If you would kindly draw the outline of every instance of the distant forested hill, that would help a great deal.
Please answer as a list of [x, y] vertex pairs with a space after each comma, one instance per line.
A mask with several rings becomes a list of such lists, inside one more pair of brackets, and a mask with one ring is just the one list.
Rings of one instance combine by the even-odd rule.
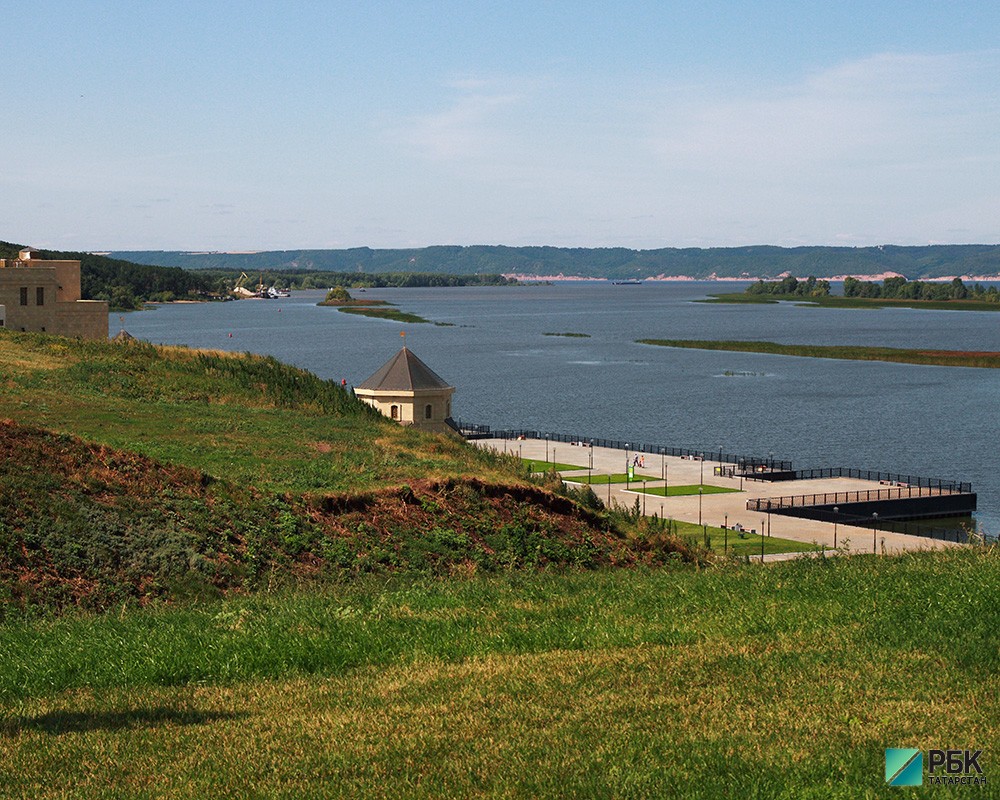
[[1000, 245], [959, 245], [848, 247], [796, 247], [755, 246], [730, 248], [633, 250], [625, 248], [577, 248], [482, 246], [438, 246], [415, 249], [370, 249], [265, 251], [250, 253], [198, 253], [174, 251], [118, 251], [111, 255], [134, 262], [197, 269], [214, 269], [249, 272], [279, 269], [305, 269], [344, 272], [413, 272], [449, 274], [510, 273], [541, 275], [569, 275], [617, 279], [654, 277], [659, 275], [704, 278], [776, 277], [786, 272], [801, 277], [812, 275], [822, 279], [846, 274], [872, 275], [895, 271], [911, 280], [952, 276], [1000, 276]]
[[[126, 260], [85, 253], [41, 250], [43, 258], [79, 260], [81, 264], [81, 292], [84, 299], [108, 300], [113, 309], [127, 309], [140, 308], [145, 300], [169, 300], [208, 293], [215, 286], [209, 276], [193, 273], [177, 267], [149, 266], [150, 262], [136, 263]], [[0, 241], [0, 258], [15, 259], [23, 245]]]

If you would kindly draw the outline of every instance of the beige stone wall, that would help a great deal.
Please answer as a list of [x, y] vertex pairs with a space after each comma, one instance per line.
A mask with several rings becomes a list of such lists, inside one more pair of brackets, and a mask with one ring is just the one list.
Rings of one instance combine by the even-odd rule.
[[[0, 303], [6, 310], [5, 327], [14, 331], [39, 332], [91, 339], [108, 338], [108, 303], [101, 301], [80, 301], [80, 264], [74, 261], [39, 261], [21, 262], [0, 260]], [[26, 290], [24, 297], [26, 303], [22, 305], [22, 290]], [[40, 289], [42, 293], [42, 305], [38, 303]]]
[[95, 340], [107, 339], [109, 332], [109, 307], [107, 301], [88, 301], [81, 300], [71, 303], [57, 303], [57, 310], [58, 315], [57, 324], [57, 330], [52, 331], [64, 336]]
[[[444, 420], [450, 415], [450, 401], [454, 388], [439, 391], [404, 392], [392, 393], [355, 389], [358, 398], [375, 408], [385, 416], [396, 420], [401, 424], [435, 432], [443, 432], [451, 430]], [[426, 410], [427, 405], [431, 405], [431, 417], [427, 419]], [[393, 406], [397, 408], [393, 417]]]
[[45, 261], [46, 265], [52, 265], [55, 270], [58, 287], [57, 299], [61, 302], [73, 302], [81, 300], [81, 266], [79, 261]]

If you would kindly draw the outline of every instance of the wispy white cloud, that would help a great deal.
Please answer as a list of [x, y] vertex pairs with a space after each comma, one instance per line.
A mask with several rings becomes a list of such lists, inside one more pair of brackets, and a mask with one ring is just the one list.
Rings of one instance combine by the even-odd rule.
[[652, 149], [666, 166], [698, 166], [709, 171], [736, 170], [737, 174], [764, 169], [797, 169], [827, 165], [842, 169], [877, 163], [881, 168], [950, 155], [963, 158], [988, 156], [983, 152], [954, 151], [963, 138], [990, 130], [996, 121], [995, 102], [990, 101], [1000, 60], [1000, 51], [970, 54], [940, 55], [883, 54], [838, 65], [806, 77], [796, 84], [759, 89], [737, 99], [717, 98], [688, 98], [670, 106], [661, 117], [665, 133], [651, 138]]
[[887, 53], [837, 64], [780, 84], [750, 85], [750, 79], [694, 84], [687, 78], [657, 87], [641, 77], [610, 79], [561, 73], [542, 77], [492, 78], [461, 76], [441, 84], [431, 111], [415, 114], [388, 129], [385, 140], [400, 176], [419, 174], [436, 202], [414, 214], [427, 229], [462, 229], [464, 240], [626, 244], [649, 247], [679, 244], [915, 243], [966, 227], [965, 240], [989, 241], [997, 237], [995, 188], [1000, 177], [1000, 113], [994, 100], [1000, 71], [1000, 51], [940, 55]]
[[449, 80], [445, 85], [448, 96], [443, 108], [407, 118], [402, 126], [393, 126], [388, 133], [390, 140], [411, 149], [414, 154], [437, 161], [459, 162], [493, 158], [498, 153], [510, 149], [513, 143], [509, 117], [527, 98], [530, 90], [515, 83], [467, 77]]

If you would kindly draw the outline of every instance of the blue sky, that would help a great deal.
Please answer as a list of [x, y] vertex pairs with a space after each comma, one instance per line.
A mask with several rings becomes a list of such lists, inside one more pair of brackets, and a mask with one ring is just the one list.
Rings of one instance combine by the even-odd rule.
[[0, 138], [0, 239], [61, 249], [275, 249], [485, 244], [631, 247], [1000, 242], [1000, 8], [993, 2], [406, 2], [41, 2], [7, 2], [0, 98], [8, 114]]

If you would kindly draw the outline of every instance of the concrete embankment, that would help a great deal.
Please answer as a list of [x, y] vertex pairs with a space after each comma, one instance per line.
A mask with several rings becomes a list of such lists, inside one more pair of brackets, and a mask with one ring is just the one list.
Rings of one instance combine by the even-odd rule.
[[[801, 494], [841, 493], [883, 489], [877, 481], [838, 477], [772, 483], [716, 475], [716, 467], [728, 468], [732, 466], [714, 461], [707, 455], [704, 461], [646, 453], [644, 466], [635, 469], [636, 480], [627, 487], [625, 483], [602, 483], [597, 477], [591, 487], [603, 502], [633, 507], [637, 497], [645, 514], [719, 527], [742, 525], [746, 530], [763, 531], [773, 536], [832, 549], [836, 546], [850, 553], [886, 553], [954, 547], [956, 543], [853, 525], [747, 511], [747, 501]], [[572, 483], [575, 476], [623, 474], [634, 455], [618, 449], [582, 446], [542, 440], [480, 439], [475, 444], [530, 459], [583, 467], [579, 470], [560, 470], [563, 480]], [[664, 475], [668, 485], [706, 485], [738, 490], [719, 494], [707, 493], [665, 497], [647, 494], [634, 490], [643, 480], [648, 488], [664, 486]], [[783, 557], [776, 554], [765, 561]]]

